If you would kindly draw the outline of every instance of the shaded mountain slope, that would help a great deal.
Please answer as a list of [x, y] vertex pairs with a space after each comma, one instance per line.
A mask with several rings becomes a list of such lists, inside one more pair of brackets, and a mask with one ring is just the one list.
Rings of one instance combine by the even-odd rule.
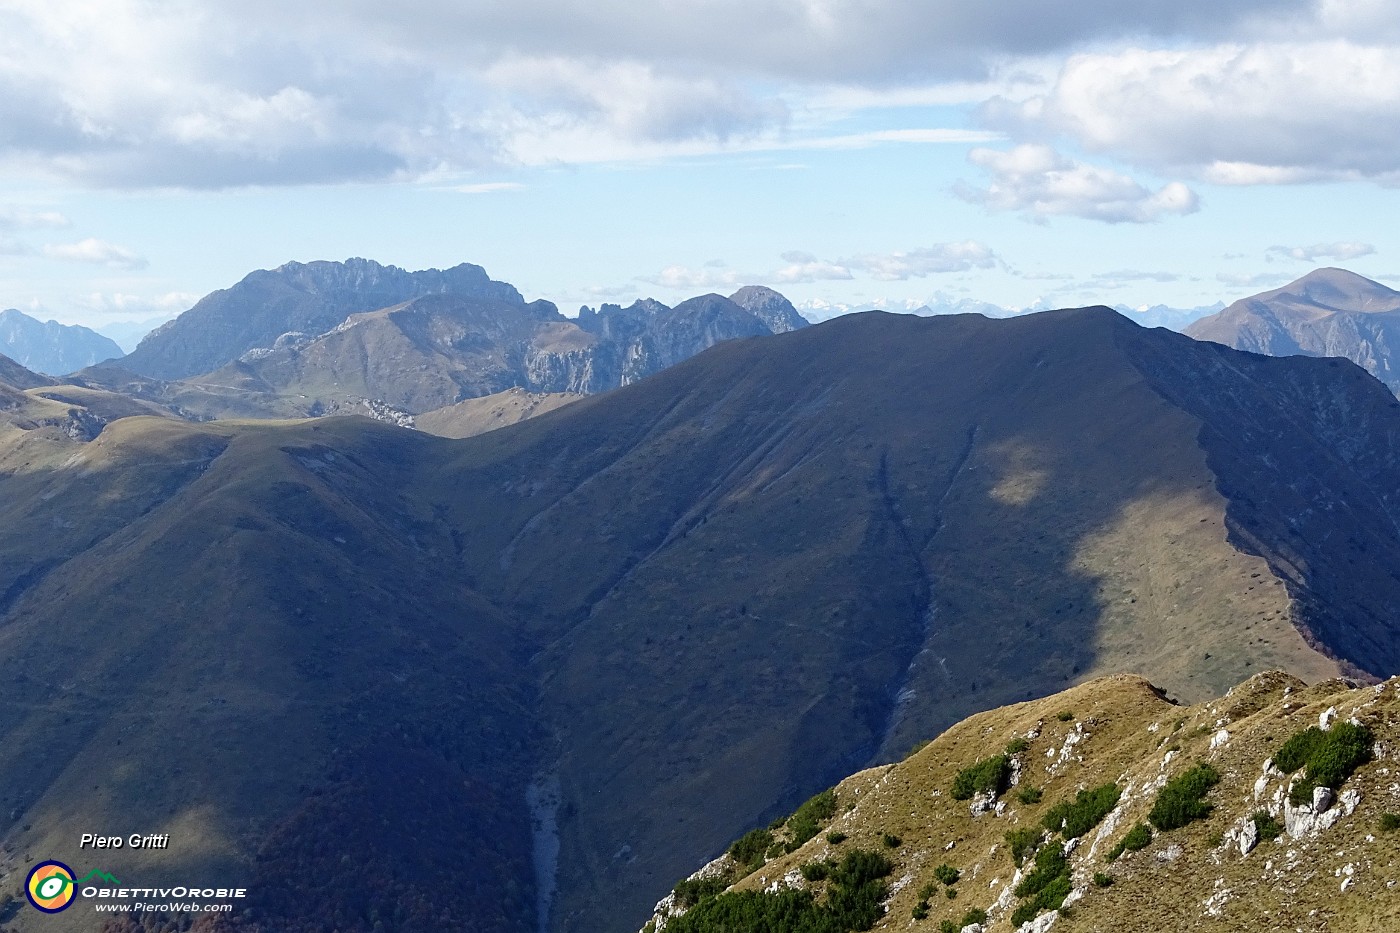
[[[1382, 820], [1400, 811], [1393, 778], [1400, 735], [1400, 680], [1356, 690], [1336, 680], [1307, 688], [1296, 679], [1274, 672], [1256, 676], [1218, 699], [1187, 708], [1170, 705], [1145, 679], [1123, 676], [1097, 680], [1042, 700], [986, 711], [956, 725], [902, 762], [854, 774], [834, 787], [834, 811], [812, 839], [789, 853], [770, 851], [767, 862], [741, 867], [726, 855], [696, 874], [718, 887], [743, 875], [731, 890], [773, 900], [806, 890], [823, 902], [836, 882], [803, 877], [802, 867], [847, 859], [854, 850], [877, 854], [887, 865], [875, 930], [961, 930], [970, 914], [987, 933], [1021, 930], [1300, 930], [1309, 933], [1379, 933], [1400, 923], [1400, 892], [1393, 881], [1400, 866], [1400, 834]], [[1372, 758], [1337, 787], [1325, 809], [1291, 803], [1289, 788], [1307, 769], [1285, 774], [1273, 765], [1288, 738], [1324, 723], [1336, 735], [1353, 719], [1370, 730]], [[1220, 779], [1205, 794], [1205, 817], [1176, 828], [1152, 830], [1154, 807], [1166, 783], [1204, 764]], [[1064, 865], [1063, 910], [1037, 911], [1017, 891], [1038, 869], [1032, 848], [1018, 867], [1010, 843], [1015, 833], [1040, 842], [1038, 851], [1069, 849]], [[954, 799], [958, 772], [1005, 749], [1014, 765], [1000, 794]], [[1098, 810], [1087, 829], [1069, 829], [1048, 814], [1084, 790], [1110, 786], [1120, 795]], [[675, 896], [668, 896], [647, 930], [714, 930], [702, 918], [719, 914], [716, 903], [701, 904], [689, 918]], [[725, 928], [734, 933], [765, 929], [731, 919]], [[1019, 908], [1032, 916], [1023, 927], [1013, 919]], [[792, 837], [791, 824], [774, 834], [781, 840]], [[1120, 847], [1133, 831], [1135, 848]]]
[[[286, 901], [288, 878], [323, 877], [325, 853], [353, 838], [373, 852], [382, 891], [407, 910], [438, 883], [432, 860], [384, 820], [395, 787], [473, 789], [441, 812], [442, 840], [477, 827], [475, 889], [444, 906], [462, 929], [535, 929], [530, 826], [557, 824], [560, 850], [544, 892], [549, 930], [593, 932], [639, 925], [668, 886], [749, 826], [780, 816], [814, 791], [973, 712], [1047, 694], [1099, 673], [1141, 670], [1182, 698], [1203, 699], [1258, 670], [1277, 667], [1317, 680], [1346, 667], [1381, 676], [1399, 667], [1393, 634], [1400, 409], [1381, 385], [1342, 361], [1258, 358], [1136, 326], [1105, 308], [1005, 319], [864, 314], [774, 337], [728, 341], [652, 377], [481, 436], [453, 442], [348, 418], [275, 425], [116, 420], [92, 443], [56, 437], [47, 456], [0, 460], [0, 743], [28, 751], [0, 767], [0, 796], [15, 802], [2, 838], [14, 856], [69, 854], [77, 828], [126, 814], [167, 813], [200, 842], [164, 855], [183, 870], [253, 875], [267, 894], [235, 928], [299, 930], [311, 921]], [[317, 908], [343, 931], [374, 929], [362, 892], [327, 881]], [[558, 788], [558, 807], [525, 804], [528, 784]], [[1334, 558], [1349, 537], [1367, 549]]]
[[1323, 268], [1281, 288], [1235, 302], [1217, 314], [1195, 322], [1184, 330], [1189, 336], [1267, 355], [1301, 355], [1341, 357], [1352, 360], [1400, 394], [1400, 360], [1392, 358], [1400, 344], [1400, 292], [1340, 268]]

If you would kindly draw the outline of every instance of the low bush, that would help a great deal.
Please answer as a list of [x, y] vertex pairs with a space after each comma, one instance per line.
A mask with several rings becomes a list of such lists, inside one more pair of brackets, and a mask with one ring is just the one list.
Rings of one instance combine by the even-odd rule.
[[964, 915], [959, 929], [974, 924], [985, 925], [987, 921], [987, 915], [986, 911], [980, 908], [970, 908]]
[[956, 884], [960, 877], [960, 871], [956, 868], [945, 863], [938, 866], [934, 871], [934, 876], [939, 882], [950, 886]]
[[1274, 764], [1288, 774], [1305, 767], [1304, 775], [1293, 783], [1290, 798], [1295, 806], [1311, 802], [1315, 787], [1339, 788], [1358, 767], [1370, 760], [1374, 737], [1367, 727], [1347, 722], [1335, 722], [1330, 730], [1324, 731], [1314, 725], [1290, 737], [1274, 756]]
[[1387, 832], [1395, 831], [1400, 828], [1400, 814], [1386, 812], [1381, 815], [1379, 822], [1380, 829]]
[[751, 871], [762, 865], [767, 851], [774, 842], [772, 833], [766, 829], [759, 828], [750, 831], [732, 844], [727, 853], [738, 863]]
[[977, 793], [989, 793], [995, 796], [1000, 795], [1006, 788], [1010, 773], [1010, 764], [1006, 755], [997, 755], [977, 762], [973, 765], [960, 771], [956, 776], [952, 788], [952, 797], [956, 800], [967, 800]]
[[794, 851], [818, 834], [820, 824], [830, 820], [837, 814], [837, 803], [835, 789], [829, 789], [814, 796], [805, 802], [787, 819], [786, 824], [790, 837], [786, 847], [788, 852]]
[[1043, 796], [1043, 791], [1036, 787], [1028, 785], [1019, 789], [1017, 795], [1017, 799], [1023, 804], [1032, 805], [1040, 802]]
[[828, 861], [814, 861], [803, 864], [799, 869], [802, 876], [807, 882], [818, 882], [826, 879], [830, 875], [831, 863]]
[[1034, 870], [1023, 878], [1013, 892], [1023, 900], [1012, 914], [1012, 926], [1018, 926], [1032, 919], [1043, 911], [1058, 909], [1071, 890], [1070, 864], [1059, 845], [1053, 843], [1042, 847], [1036, 854]]
[[916, 904], [912, 910], [912, 918], [915, 920], [922, 920], [927, 918], [929, 913], [929, 906], [927, 901], [921, 901]]
[[896, 835], [884, 833], [881, 838], [883, 845], [888, 848], [898, 848], [902, 843], [902, 839]]
[[1138, 851], [1149, 845], [1152, 839], [1151, 829], [1145, 823], [1137, 823], [1106, 856], [1106, 860], [1110, 862], [1116, 861], [1124, 851]]
[[1111, 886], [1114, 882], [1114, 878], [1109, 874], [1102, 872], [1096, 872], [1093, 877], [1093, 881], [1096, 886], [1102, 888]]
[[727, 876], [721, 876], [712, 878], [696, 879], [687, 879], [677, 883], [673, 891], [677, 904], [683, 908], [688, 909], [696, 905], [703, 898], [717, 895], [730, 885], [731, 879]]
[[1080, 790], [1073, 801], [1063, 802], [1052, 807], [1043, 817], [1042, 824], [1052, 833], [1058, 831], [1067, 839], [1079, 837], [1097, 825], [1116, 806], [1121, 795], [1121, 789], [1115, 784], [1110, 783], [1090, 790]]
[[1265, 810], [1258, 810], [1252, 814], [1251, 818], [1257, 830], [1260, 839], [1277, 839], [1282, 833], [1285, 827]]
[[1005, 752], [1008, 755], [1015, 755], [1024, 752], [1029, 748], [1029, 744], [1028, 740], [1022, 737], [1015, 737], [1006, 745]]
[[845, 841], [848, 837], [845, 833], [838, 831], [832, 831], [827, 834], [826, 839], [827, 842], [832, 845], [838, 845]]
[[1073, 711], [1065, 710], [1057, 713], [1057, 719], [1062, 722], [1068, 722], [1074, 718]]
[[947, 899], [951, 900], [956, 899], [957, 895], [957, 890], [952, 887], [948, 887], [945, 891], [945, 895]]
[[870, 929], [883, 914], [881, 903], [888, 895], [888, 885], [884, 880], [894, 868], [887, 858], [876, 852], [854, 850], [829, 869], [831, 884], [824, 902], [818, 903], [810, 890], [785, 889], [771, 894], [752, 891], [728, 892], [704, 898], [685, 914], [671, 919], [667, 925], [668, 933], [845, 933]]
[[1150, 823], [1159, 831], [1168, 831], [1182, 827], [1192, 822], [1209, 816], [1213, 809], [1212, 805], [1205, 801], [1205, 796], [1220, 780], [1219, 772], [1209, 764], [1200, 764], [1171, 779], [1160, 791], [1148, 817]]
[[1004, 837], [1013, 861], [1018, 868], [1022, 865], [1027, 855], [1034, 851], [1042, 837], [1041, 831], [1030, 827], [1023, 827], [1007, 831]]

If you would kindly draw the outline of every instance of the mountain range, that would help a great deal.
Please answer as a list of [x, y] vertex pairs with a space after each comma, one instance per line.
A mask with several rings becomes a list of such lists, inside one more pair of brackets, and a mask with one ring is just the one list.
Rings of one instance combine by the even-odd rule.
[[189, 418], [310, 416], [369, 408], [396, 423], [411, 423], [412, 416], [512, 389], [536, 393], [592, 394], [625, 385], [681, 361], [722, 340], [787, 332], [807, 325], [785, 298], [768, 288], [746, 287], [730, 298], [705, 294], [672, 308], [652, 300], [582, 309], [576, 319], [565, 318], [549, 301], [525, 302], [513, 286], [491, 280], [480, 267], [464, 264], [445, 271], [410, 272], [359, 258], [341, 262], [294, 263], [250, 274], [231, 288], [213, 293], [147, 337], [127, 358], [79, 374], [83, 385], [131, 394]]
[[1340, 268], [1322, 268], [1280, 288], [1238, 301], [1218, 313], [1195, 322], [1184, 331], [1197, 339], [1212, 341], [1243, 350], [1279, 356], [1296, 354], [1350, 359], [1400, 394], [1400, 359], [1391, 359], [1400, 345], [1400, 292]]
[[[0, 883], [15, 893], [26, 858], [69, 857], [81, 831], [168, 832], [183, 842], [165, 853], [117, 852], [102, 867], [119, 877], [248, 878], [249, 910], [217, 928], [250, 931], [429, 929], [599, 931], [641, 926], [661, 894], [748, 827], [765, 823], [857, 768], [901, 757], [912, 744], [972, 713], [1047, 695], [1093, 676], [1139, 670], [1180, 700], [1205, 701], [1259, 670], [1377, 679], [1399, 670], [1400, 401], [1360, 368], [1341, 360], [1264, 357], [1137, 326], [1106, 307], [1007, 318], [862, 314], [776, 334], [725, 341], [652, 375], [491, 432], [453, 441], [360, 418], [197, 423], [99, 386], [9, 386], [21, 405], [62, 411], [63, 425], [16, 410], [0, 411], [0, 792]], [[496, 299], [427, 295], [345, 327], [391, 330], [513, 307], [519, 320], [548, 310]], [[684, 309], [702, 335], [710, 325], [772, 298], [749, 293]], [[601, 309], [589, 337], [665, 315], [666, 310]], [[26, 931], [41, 921], [23, 912], [9, 922]], [[68, 430], [91, 414], [98, 432]]]
[[54, 376], [66, 374], [123, 355], [121, 348], [112, 340], [88, 328], [77, 325], [62, 325], [55, 321], [41, 322], [15, 309], [0, 310], [0, 353], [29, 369]]

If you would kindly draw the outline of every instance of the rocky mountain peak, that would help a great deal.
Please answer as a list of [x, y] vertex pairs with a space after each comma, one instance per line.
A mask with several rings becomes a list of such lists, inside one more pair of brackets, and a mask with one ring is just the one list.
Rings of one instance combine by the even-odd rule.
[[784, 333], [807, 326], [808, 322], [796, 310], [790, 301], [780, 293], [765, 286], [744, 286], [730, 296], [729, 300], [759, 317], [773, 333]]

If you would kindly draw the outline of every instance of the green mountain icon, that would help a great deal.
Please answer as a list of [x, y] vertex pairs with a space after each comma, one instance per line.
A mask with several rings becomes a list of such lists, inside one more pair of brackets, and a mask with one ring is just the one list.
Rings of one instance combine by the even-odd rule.
[[108, 873], [98, 870], [94, 870], [74, 884], [81, 885], [94, 878], [101, 880], [113, 885], [120, 885], [120, 881]]

